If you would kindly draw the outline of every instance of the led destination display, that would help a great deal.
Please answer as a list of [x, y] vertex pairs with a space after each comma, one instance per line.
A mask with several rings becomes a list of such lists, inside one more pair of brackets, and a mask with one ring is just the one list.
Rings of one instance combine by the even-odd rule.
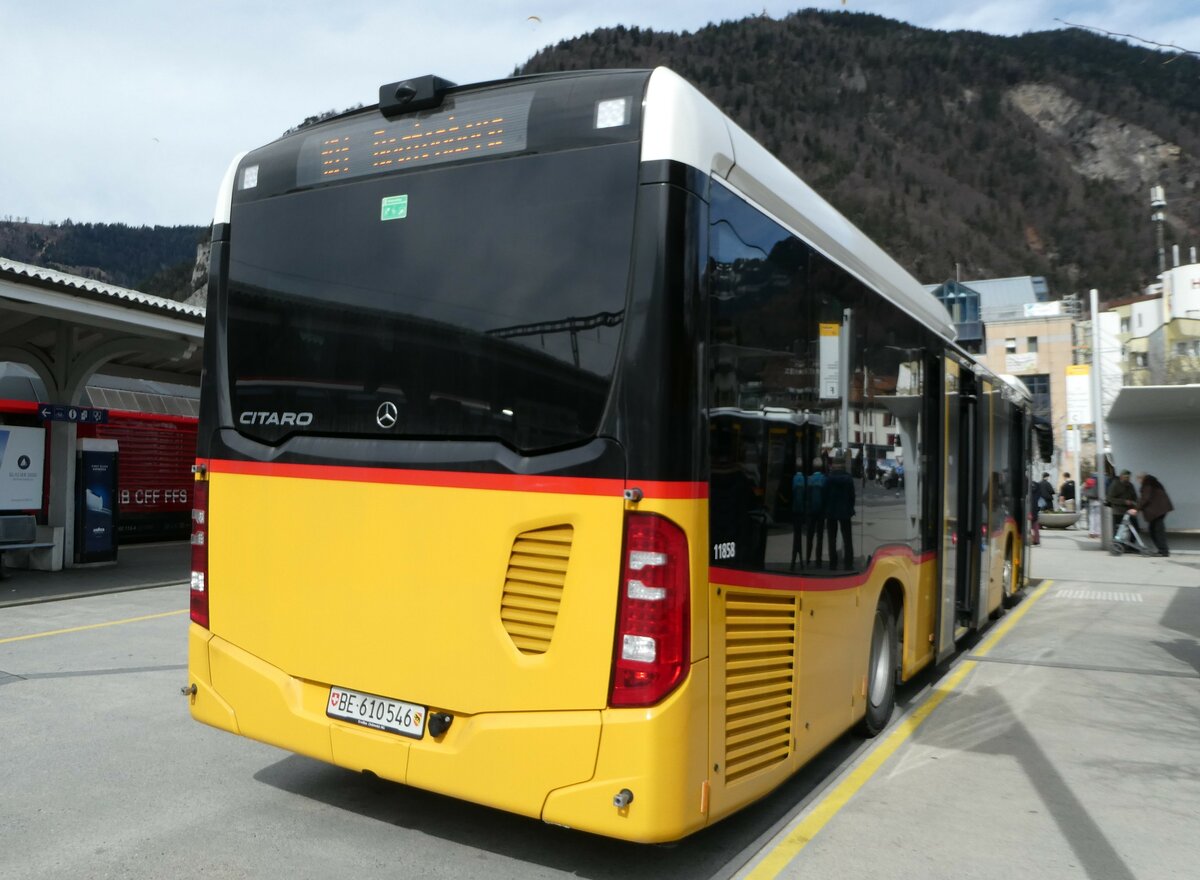
[[517, 152], [525, 149], [532, 90], [498, 95], [467, 95], [450, 99], [438, 111], [382, 122], [377, 117], [355, 121], [312, 135], [300, 150], [296, 182], [303, 187], [325, 181], [391, 171], [416, 165], [434, 164], [476, 156]]

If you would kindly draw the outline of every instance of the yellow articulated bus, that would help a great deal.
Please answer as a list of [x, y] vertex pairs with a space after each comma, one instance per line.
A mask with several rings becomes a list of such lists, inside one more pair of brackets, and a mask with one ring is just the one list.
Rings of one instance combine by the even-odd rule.
[[764, 795], [851, 726], [875, 735], [890, 720], [897, 683], [946, 658], [1023, 586], [1030, 398], [1019, 382], [987, 374], [956, 346], [946, 310], [907, 273], [679, 76], [660, 70], [562, 73], [459, 87], [432, 76], [382, 86], [379, 104], [308, 126], [235, 159], [220, 191], [213, 233], [194, 521], [189, 662], [193, 717], [207, 724], [340, 766], [589, 832], [646, 843], [680, 839]]

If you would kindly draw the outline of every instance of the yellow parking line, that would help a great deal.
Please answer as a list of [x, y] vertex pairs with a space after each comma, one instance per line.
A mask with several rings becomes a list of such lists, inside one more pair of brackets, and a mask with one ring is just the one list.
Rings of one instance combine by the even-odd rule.
[[0, 644], [15, 642], [45, 637], [72, 633], [124, 624], [173, 616], [188, 613], [189, 609], [179, 610], [112, 621], [44, 632], [12, 637], [0, 638]]
[[[900, 723], [847, 777], [820, 801], [797, 826], [746, 875], [747, 880], [770, 880], [778, 875], [840, 810], [883, 764], [912, 734], [977, 665], [975, 661], [963, 661], [951, 676], [937, 686], [925, 702]], [[985, 656], [1048, 589], [1053, 581], [1047, 580], [998, 626], [981, 647], [973, 652], [980, 656]]]

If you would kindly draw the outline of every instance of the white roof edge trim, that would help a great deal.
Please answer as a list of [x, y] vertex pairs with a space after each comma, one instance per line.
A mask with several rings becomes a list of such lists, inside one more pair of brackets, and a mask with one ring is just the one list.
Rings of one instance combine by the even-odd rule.
[[667, 68], [660, 67], [651, 72], [644, 101], [641, 161], [674, 160], [698, 169], [705, 174], [716, 173], [723, 178], [734, 162], [733, 146], [721, 112], [691, 84]]
[[689, 82], [665, 67], [654, 69], [647, 85], [643, 118], [641, 161], [674, 160], [726, 180], [740, 195], [870, 287], [950, 341], [956, 340], [956, 332], [948, 312], [922, 285], [855, 226], [728, 117]]
[[213, 216], [213, 225], [230, 223], [232, 199], [236, 178], [237, 168], [249, 151], [244, 151], [235, 156], [228, 168], [221, 183], [217, 198]]
[[730, 186], [827, 257], [912, 316], [931, 327], [947, 340], [954, 341], [958, 336], [949, 314], [939, 301], [898, 263], [733, 121], [727, 120], [737, 162], [726, 177]]

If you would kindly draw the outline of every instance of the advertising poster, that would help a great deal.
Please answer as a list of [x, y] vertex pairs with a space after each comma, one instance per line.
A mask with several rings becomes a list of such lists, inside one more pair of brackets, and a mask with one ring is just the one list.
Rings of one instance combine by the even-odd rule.
[[840, 382], [840, 325], [835, 323], [820, 323], [819, 328], [819, 387], [821, 399], [836, 399], [841, 397]]
[[1067, 413], [1066, 417], [1069, 424], [1092, 424], [1094, 420], [1092, 408], [1091, 379], [1090, 366], [1085, 364], [1067, 366], [1065, 382]]
[[117, 540], [117, 498], [118, 454], [117, 443], [112, 440], [80, 438], [76, 470], [76, 531], [75, 550], [77, 562], [109, 561], [116, 558]]
[[0, 426], [0, 510], [33, 510], [42, 508], [42, 498], [45, 439], [44, 428]]

